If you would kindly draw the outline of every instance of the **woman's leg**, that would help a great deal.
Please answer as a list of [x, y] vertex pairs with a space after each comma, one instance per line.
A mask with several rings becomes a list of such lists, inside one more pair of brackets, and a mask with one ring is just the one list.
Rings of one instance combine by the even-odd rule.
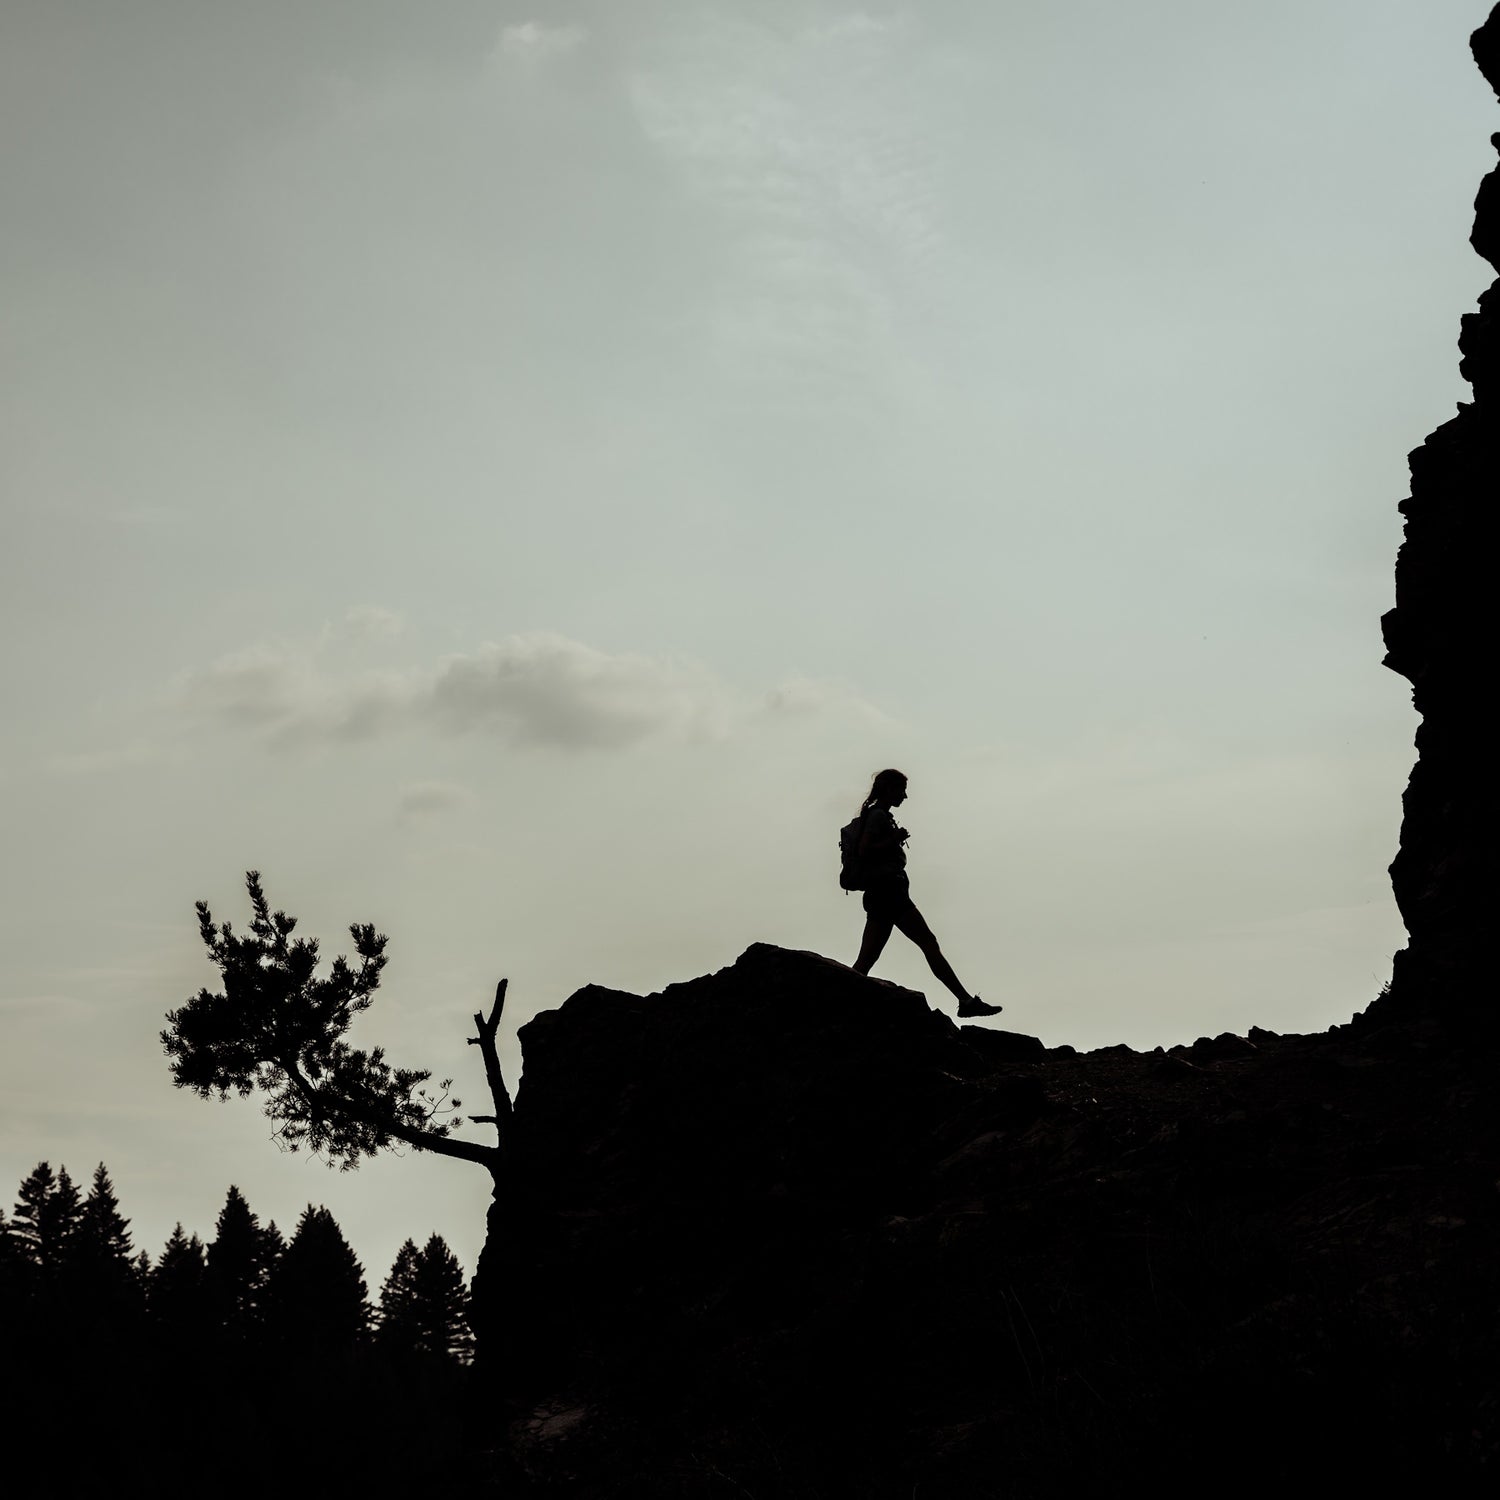
[[853, 966], [857, 972], [867, 975], [879, 957], [892, 931], [893, 923], [889, 917], [868, 913], [859, 954]]
[[964, 1004], [970, 1003], [972, 998], [962, 985], [941, 950], [938, 941], [918, 909], [908, 900], [894, 919], [894, 925], [919, 947], [935, 976]]

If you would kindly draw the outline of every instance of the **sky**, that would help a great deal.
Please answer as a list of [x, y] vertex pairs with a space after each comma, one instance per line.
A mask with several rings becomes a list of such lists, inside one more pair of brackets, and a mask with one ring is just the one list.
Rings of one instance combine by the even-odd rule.
[[[366, 920], [390, 935], [388, 970], [354, 1036], [485, 1106], [470, 1017], [509, 976], [504, 1066], [521, 1074], [516, 1027], [588, 982], [643, 993], [726, 966], [756, 940], [853, 960], [863, 913], [838, 887], [837, 834], [882, 766], [908, 773], [911, 889], [962, 980], [1047, 1044], [1163, 1046], [1226, 1030], [1319, 1031], [1374, 999], [1404, 938], [1387, 882], [1416, 724], [1406, 683], [1380, 666], [1408, 453], [1466, 397], [1454, 340], [1489, 272], [1466, 242], [1497, 111], [1466, 47], [1486, 8], [1473, 0], [924, 1], [920, 6], [789, 0], [317, 0], [4, 0], [0, 5], [1, 374], [0, 1201], [41, 1158], [83, 1180], [104, 1159], [141, 1246], [156, 1254], [176, 1220], [207, 1235], [230, 1182], [285, 1229], [310, 1200], [333, 1210], [377, 1286], [402, 1240], [440, 1231], [472, 1270], [490, 1184], [478, 1167], [405, 1154], [343, 1174], [278, 1150], [253, 1102], [206, 1103], [172, 1089], [158, 1040], [164, 1013], [212, 981], [192, 902], [243, 925], [248, 868], [331, 959]], [[899, 935], [874, 972], [954, 1006]]]

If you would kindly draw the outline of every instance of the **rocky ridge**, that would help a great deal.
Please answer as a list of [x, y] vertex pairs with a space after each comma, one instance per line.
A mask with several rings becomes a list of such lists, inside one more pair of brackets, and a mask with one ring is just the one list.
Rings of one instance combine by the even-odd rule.
[[1491, 1057], [1453, 1050], [1436, 1022], [1366, 1022], [1311, 1036], [1223, 1036], [1146, 1054], [1116, 1046], [1082, 1054], [983, 1026], [956, 1026], [917, 995], [811, 955], [757, 945], [721, 972], [644, 998], [590, 987], [522, 1029], [528, 1065], [515, 1116], [527, 1211], [494, 1228], [512, 1244], [494, 1348], [505, 1371], [494, 1455], [523, 1494], [1056, 1496], [1170, 1465], [1216, 1475], [1215, 1487], [1459, 1478], [1484, 1471], [1499, 1455], [1500, 1222]]

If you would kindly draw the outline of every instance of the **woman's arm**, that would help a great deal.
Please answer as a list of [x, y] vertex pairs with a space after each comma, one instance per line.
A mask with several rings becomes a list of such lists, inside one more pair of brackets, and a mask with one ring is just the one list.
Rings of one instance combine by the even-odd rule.
[[906, 836], [905, 831], [897, 827], [889, 809], [875, 806], [867, 812], [858, 851], [861, 856], [873, 856], [890, 849], [900, 847]]

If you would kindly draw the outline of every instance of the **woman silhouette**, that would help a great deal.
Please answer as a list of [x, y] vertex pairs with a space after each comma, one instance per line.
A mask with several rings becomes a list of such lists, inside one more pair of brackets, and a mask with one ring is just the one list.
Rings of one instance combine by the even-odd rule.
[[890, 768], [877, 773], [861, 810], [862, 824], [858, 852], [865, 874], [863, 904], [867, 917], [860, 951], [853, 968], [867, 975], [884, 948], [894, 926], [919, 946], [934, 975], [958, 998], [958, 1016], [968, 1018], [998, 1014], [1003, 1007], [985, 1002], [966, 991], [941, 951], [939, 943], [909, 895], [904, 844], [909, 834], [897, 825], [891, 811], [907, 798], [907, 777], [900, 771]]

